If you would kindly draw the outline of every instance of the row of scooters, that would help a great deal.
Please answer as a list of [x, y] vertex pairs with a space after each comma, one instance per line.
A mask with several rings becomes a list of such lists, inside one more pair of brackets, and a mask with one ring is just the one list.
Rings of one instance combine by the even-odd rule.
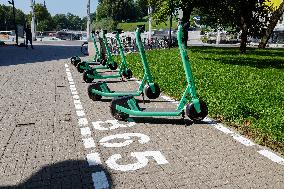
[[[157, 83], [154, 83], [147, 59], [144, 47], [141, 39], [141, 35], [145, 30], [145, 25], [138, 25], [136, 31], [136, 45], [137, 45], [143, 66], [144, 75], [137, 90], [135, 91], [114, 91], [109, 88], [106, 81], [102, 81], [103, 80], [116, 78], [119, 79], [132, 79], [132, 72], [127, 64], [123, 48], [119, 36], [122, 32], [122, 30], [117, 30], [114, 32], [121, 61], [119, 65], [114, 60], [114, 58], [109, 48], [106, 36], [107, 31], [103, 30], [99, 32], [93, 32], [92, 37], [94, 41], [94, 46], [96, 53], [95, 57], [90, 61], [81, 61], [80, 57], [76, 56], [71, 58], [71, 62], [83, 76], [83, 80], [87, 83], [92, 83], [88, 88], [88, 94], [90, 98], [95, 101], [99, 101], [104, 97], [113, 99], [110, 106], [110, 112], [115, 119], [123, 121], [128, 121], [129, 116], [146, 117], [167, 116], [165, 117], [176, 116], [182, 116], [184, 119], [186, 114], [192, 121], [198, 122], [203, 120], [208, 115], [208, 109], [206, 103], [202, 100], [198, 98], [189, 59], [187, 53], [184, 43], [182, 41], [184, 33], [182, 23], [180, 23], [178, 27], [178, 32], [177, 36], [180, 53], [187, 81], [187, 86], [183, 94], [177, 107], [171, 110], [162, 107], [158, 109], [148, 109], [140, 107], [138, 101], [135, 97], [141, 96], [145, 96], [150, 99], [157, 99], [160, 95], [160, 89]], [[105, 55], [102, 54], [97, 45], [96, 41], [100, 41], [100, 44], [104, 46]], [[101, 71], [106, 71], [110, 69], [112, 74], [107, 74]], [[95, 80], [100, 80], [100, 81], [92, 82]]]

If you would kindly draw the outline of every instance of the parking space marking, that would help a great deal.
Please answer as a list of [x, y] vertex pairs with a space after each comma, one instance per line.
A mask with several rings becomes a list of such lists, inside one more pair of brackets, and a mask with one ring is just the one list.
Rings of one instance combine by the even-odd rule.
[[[248, 147], [255, 146], [256, 144], [250, 140], [231, 130], [223, 125], [224, 124], [217, 123], [213, 120], [207, 117], [202, 120], [208, 123], [208, 124], [213, 125], [213, 127], [222, 132], [229, 135], [235, 140], [244, 145]], [[284, 165], [284, 158], [281, 157], [270, 151], [266, 150], [259, 150], [258, 153], [268, 158], [272, 161], [282, 165]], [[160, 97], [169, 102], [179, 103], [176, 101], [170, 97], [166, 96], [162, 96]]]
[[258, 151], [258, 153], [264, 156], [274, 162], [279, 164], [284, 165], [284, 158], [283, 158], [268, 150], [263, 149], [263, 150]]
[[100, 157], [101, 156], [97, 153], [90, 153], [92, 154], [87, 154], [87, 159], [89, 166], [94, 166], [101, 165], [102, 163]]
[[237, 141], [241, 143], [246, 146], [253, 146], [256, 144], [254, 143], [248, 139], [238, 134], [232, 134], [232, 137]]
[[[80, 95], [79, 97], [78, 92], [70, 70], [68, 64], [65, 64], [66, 72], [68, 81], [70, 86], [69, 86], [72, 96], [77, 116], [78, 116], [78, 123], [82, 137], [83, 144], [86, 149], [91, 149], [93, 152], [96, 147], [95, 141], [94, 140], [91, 136], [91, 130], [89, 126], [88, 128], [88, 120], [87, 120], [85, 112], [80, 100]], [[92, 173], [92, 179], [94, 188], [98, 189], [102, 189], [109, 188], [109, 184], [108, 180], [104, 171], [100, 171], [98, 172]], [[98, 153], [90, 153], [92, 154], [87, 154], [86, 158], [89, 165], [89, 166], [93, 166], [100, 165], [101, 163], [100, 157]]]

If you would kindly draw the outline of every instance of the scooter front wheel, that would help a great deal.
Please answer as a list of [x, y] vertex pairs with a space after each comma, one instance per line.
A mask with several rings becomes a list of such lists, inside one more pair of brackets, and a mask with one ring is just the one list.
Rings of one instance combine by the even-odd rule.
[[86, 64], [86, 62], [82, 62], [77, 64], [77, 69], [79, 73], [83, 73], [84, 71], [85, 70], [81, 68], [81, 66], [84, 67], [86, 67], [87, 62]]
[[188, 104], [186, 107], [186, 114], [189, 118], [195, 122], [198, 122], [203, 120], [208, 114], [208, 108], [206, 104], [203, 100], [199, 100], [200, 106], [200, 108], [201, 112], [199, 113], [196, 112], [195, 108], [193, 103]]
[[91, 83], [94, 79], [95, 78], [91, 78], [87, 75], [92, 75], [93, 74], [93, 70], [89, 70], [85, 72], [84, 72], [83, 76], [83, 80], [87, 83]]
[[94, 101], [98, 101], [102, 99], [102, 96], [94, 93], [91, 91], [94, 89], [96, 90], [100, 90], [100, 83], [95, 83], [93, 84], [88, 87], [88, 94], [89, 98], [93, 100]]
[[120, 98], [116, 98], [112, 100], [110, 108], [111, 115], [117, 120], [122, 121], [126, 121], [129, 117], [129, 115], [119, 111], [116, 109], [116, 105], [123, 105], [123, 104], [128, 106], [127, 103], [127, 99]]
[[114, 64], [109, 64], [108, 67], [112, 70], [116, 70], [118, 68], [118, 64], [115, 62], [112, 63]]
[[133, 74], [131, 70], [130, 69], [126, 69], [128, 70], [123, 71], [122, 75], [124, 75], [122, 76], [128, 79], [132, 78]]
[[154, 83], [155, 92], [154, 93], [149, 85], [146, 86], [145, 91], [146, 96], [150, 99], [155, 99], [159, 97], [160, 96], [160, 92], [161, 92], [159, 87], [158, 84]]

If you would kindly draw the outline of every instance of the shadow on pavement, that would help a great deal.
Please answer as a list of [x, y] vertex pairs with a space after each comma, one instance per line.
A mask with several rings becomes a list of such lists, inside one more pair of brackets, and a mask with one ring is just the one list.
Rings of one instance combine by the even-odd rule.
[[135, 121], [133, 122], [140, 123], [145, 123], [156, 124], [163, 125], [167, 124], [176, 125], [191, 126], [193, 123], [194, 122], [186, 118], [184, 120], [180, 118], [180, 119], [161, 118], [155, 117], [154, 118], [150, 117], [130, 117]]
[[28, 48], [22, 47], [6, 46], [8, 47], [0, 47], [0, 66], [4, 66], [15, 65], [30, 63], [36, 63], [48, 61], [54, 61], [62, 59], [68, 59], [72, 57], [77, 55], [79, 56], [83, 56], [80, 49], [82, 47], [73, 45], [75, 46], [45, 45], [34, 45], [35, 49]]
[[[48, 166], [42, 167], [39, 171], [28, 178], [19, 185], [11, 186], [0, 186], [0, 189], [15, 189], [38, 188], [72, 188], [77, 189], [82, 188], [91, 189], [96, 188], [93, 186], [97, 186], [97, 188], [112, 188], [112, 181], [110, 173], [103, 166], [99, 165], [91, 167], [89, 166], [87, 161], [81, 161], [70, 160], [61, 162]], [[93, 180], [95, 180], [95, 185], [93, 181]]]

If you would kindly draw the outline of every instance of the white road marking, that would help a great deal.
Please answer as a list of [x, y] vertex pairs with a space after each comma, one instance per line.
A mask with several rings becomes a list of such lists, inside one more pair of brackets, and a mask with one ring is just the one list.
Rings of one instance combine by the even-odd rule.
[[95, 189], [106, 189], [110, 187], [109, 184], [107, 177], [104, 171], [100, 171], [102, 172], [97, 172], [92, 174], [92, 178], [94, 185]]
[[146, 166], [147, 166], [148, 162], [149, 162], [148, 157], [152, 157], [150, 158], [153, 159], [160, 165], [169, 163], [166, 159], [161, 153], [160, 151], [147, 151], [145, 152], [131, 152], [131, 156], [137, 159], [137, 162], [132, 164], [122, 165], [121, 165], [116, 162], [122, 158], [123, 157], [119, 154], [115, 154], [108, 158], [108, 159], [106, 162], [107, 165], [112, 169], [119, 171], [124, 171], [122, 172], [130, 171], [134, 171], [142, 168]]
[[266, 157], [272, 161], [278, 163], [282, 165], [284, 165], [284, 158], [283, 158], [268, 150], [264, 150], [266, 149], [262, 150], [261, 150], [257, 152]]
[[70, 72], [70, 70], [67, 66], [66, 68], [66, 72]]
[[82, 110], [77, 110], [76, 113], [78, 117], [84, 117], [85, 116], [85, 112]]
[[78, 95], [78, 92], [76, 91], [71, 91], [71, 94], [74, 95]]
[[226, 134], [233, 134], [234, 132], [220, 124], [214, 124], [213, 126], [220, 131]]
[[65, 67], [68, 68], [69, 67], [68, 64], [65, 64]]
[[[118, 148], [127, 146], [133, 143], [134, 141], [130, 138], [132, 137], [136, 137], [141, 138], [137, 141], [141, 144], [149, 143], [150, 139], [147, 135], [139, 133], [123, 133], [125, 134], [120, 134], [112, 135], [102, 138], [99, 142], [102, 146], [112, 148]], [[115, 143], [110, 141], [115, 139], [123, 139], [126, 141], [122, 142]]]
[[97, 147], [96, 146], [93, 138], [86, 138], [88, 139], [83, 139], [84, 145], [86, 149], [93, 148]]
[[[74, 104], [81, 104], [81, 103], [80, 99], [75, 99], [74, 102]], [[77, 94], [77, 96], [78, 96], [78, 95]]]
[[79, 100], [80, 99], [79, 95], [75, 95], [72, 97], [76, 100]]
[[75, 109], [78, 110], [83, 110], [83, 106], [80, 104], [75, 104]]
[[80, 128], [81, 134], [82, 136], [87, 137], [91, 136], [91, 131], [89, 127], [83, 127], [85, 128]]
[[75, 82], [69, 82], [70, 85], [75, 85]]
[[92, 154], [87, 154], [87, 159], [89, 166], [94, 166], [101, 165], [102, 163], [100, 157], [101, 156], [97, 153], [90, 153]]
[[88, 121], [87, 118], [79, 118], [78, 121], [78, 123], [80, 127], [83, 126], [87, 126], [88, 125]]
[[[102, 121], [97, 121], [92, 123], [94, 129], [102, 131], [105, 131], [112, 130], [120, 128], [132, 127], [137, 124], [134, 122], [130, 122], [126, 125], [119, 123], [118, 120], [108, 120], [104, 122]], [[110, 123], [113, 126], [109, 126]]]
[[76, 89], [76, 87], [73, 83], [73, 85], [70, 85], [70, 88]]
[[241, 143], [246, 146], [253, 146], [256, 144], [254, 143], [248, 139], [238, 134], [232, 134], [232, 137], [237, 141]]

